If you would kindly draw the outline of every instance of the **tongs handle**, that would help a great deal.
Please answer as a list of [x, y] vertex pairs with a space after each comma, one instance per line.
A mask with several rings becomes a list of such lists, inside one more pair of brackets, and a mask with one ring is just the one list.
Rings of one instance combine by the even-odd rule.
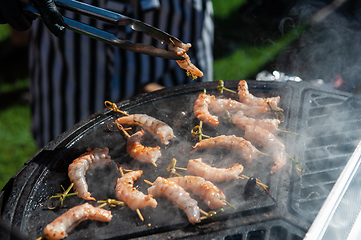
[[[114, 12], [73, 0], [56, 0], [55, 2], [58, 6], [74, 12], [94, 18], [116, 25], [129, 26], [134, 30], [143, 32], [157, 40], [167, 44], [177, 42], [183, 43], [181, 41], [165, 32], [139, 21]], [[118, 38], [113, 34], [108, 32], [69, 18], [62, 16], [66, 24], [66, 28], [79, 33], [124, 49], [161, 58], [177, 60], [183, 60], [184, 58], [171, 51], [166, 51], [168, 50], [153, 47], [138, 43], [133, 43], [127, 40], [122, 40]], [[24, 9], [40, 17], [40, 14], [36, 8], [31, 4], [22, 2]]]
[[173, 36], [150, 25], [135, 19], [133, 19], [121, 14], [97, 7], [81, 2], [73, 0], [55, 0], [56, 5], [65, 9], [103, 21], [111, 24], [131, 27], [134, 31], [140, 31], [165, 44], [175, 43], [184, 44], [180, 40]]
[[104, 21], [113, 24], [117, 24], [117, 22], [120, 18], [127, 17], [123, 15], [118, 13], [117, 13], [104, 9], [97, 7], [81, 2], [70, 0], [56, 0], [53, 2], [55, 2], [57, 6], [71, 11], [74, 12]]

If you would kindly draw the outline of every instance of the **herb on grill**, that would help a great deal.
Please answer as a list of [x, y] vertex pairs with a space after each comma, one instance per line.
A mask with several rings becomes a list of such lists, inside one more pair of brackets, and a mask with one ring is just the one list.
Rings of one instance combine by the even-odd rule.
[[[47, 205], [48, 209], [54, 209], [59, 206], [62, 206], [64, 201], [67, 196], [71, 196], [79, 194], [77, 192], [73, 193], [69, 193], [74, 184], [75, 183], [71, 183], [71, 185], [65, 190], [63, 186], [61, 184], [61, 188], [62, 188], [64, 192], [50, 197], [49, 198], [47, 201]], [[52, 198], [59, 198], [59, 202], [56, 206], [52, 207], [49, 206], [49, 203]]]

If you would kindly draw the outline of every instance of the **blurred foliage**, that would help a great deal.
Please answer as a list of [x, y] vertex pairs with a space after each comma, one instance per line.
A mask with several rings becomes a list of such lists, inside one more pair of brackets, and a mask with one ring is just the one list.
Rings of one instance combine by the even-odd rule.
[[0, 42], [5, 40], [6, 39], [10, 36], [10, 29], [7, 24], [0, 24]]
[[224, 2], [226, 1], [213, 0], [214, 12], [215, 35], [214, 50], [214, 80], [217, 81], [220, 79], [225, 80], [250, 79], [254, 79], [257, 73], [263, 70], [273, 71], [273, 63], [279, 54], [291, 43], [298, 38], [302, 29], [295, 26], [294, 21], [289, 17], [285, 17], [287, 13], [294, 4], [293, 0], [290, 0], [289, 4], [282, 4], [282, 1], [275, 0], [269, 1], [235, 0]]
[[[29, 84], [28, 79], [25, 74], [17, 74], [20, 72], [27, 72], [19, 69], [19, 66], [24, 66], [23, 62], [17, 61], [19, 65], [15, 64], [9, 67], [4, 63], [1, 64], [0, 85], [0, 189], [2, 189], [9, 180], [23, 165], [28, 159], [36, 153], [37, 147], [31, 135], [31, 118], [30, 109], [26, 95], [27, 93]], [[0, 45], [5, 44], [11, 33], [10, 28], [5, 24], [0, 25]], [[13, 76], [19, 77], [13, 80]]]
[[24, 162], [34, 155], [37, 150], [35, 143], [32, 138], [30, 130], [30, 107], [26, 104], [15, 104], [10, 107], [5, 109], [1, 109], [0, 114], [0, 154], [0, 190], [4, 186], [9, 179], [23, 166]]
[[212, 0], [215, 16], [220, 19], [224, 19], [228, 17], [234, 10], [239, 8], [241, 6], [247, 2], [247, 0], [227, 0], [226, 2], [223, 0]]
[[264, 68], [271, 71], [271, 67], [266, 66], [271, 63], [279, 53], [281, 53], [284, 48], [290, 44], [295, 40], [299, 38], [299, 33], [303, 31], [303, 28], [296, 28], [284, 36], [277, 41], [271, 44], [266, 44], [258, 46], [246, 44], [241, 45], [234, 49], [234, 52], [228, 56], [224, 58], [215, 59], [214, 64], [214, 80], [228, 80], [247, 79], [251, 79]]
[[27, 77], [23, 79], [14, 79], [16, 80], [11, 82], [7, 82], [5, 81], [1, 82], [0, 87], [0, 94], [2, 94], [15, 91], [21, 89], [28, 88], [29, 86]]

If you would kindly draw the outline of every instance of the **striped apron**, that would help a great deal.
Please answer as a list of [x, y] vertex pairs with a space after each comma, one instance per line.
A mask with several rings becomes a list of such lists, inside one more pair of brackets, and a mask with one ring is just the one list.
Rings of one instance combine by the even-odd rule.
[[[166, 87], [183, 84], [192, 82], [185, 71], [179, 67], [176, 61], [153, 57], [121, 49], [115, 47], [76, 33], [69, 30], [60, 38], [54, 37], [40, 20], [35, 20], [32, 29], [29, 54], [30, 74], [30, 98], [32, 114], [32, 132], [39, 149], [78, 122], [92, 114], [104, 108], [104, 101], [118, 102], [136, 95], [141, 87], [151, 82], [157, 83]], [[120, 13], [147, 23], [169, 33], [184, 42], [193, 44], [188, 54], [195, 65], [204, 72], [204, 76], [196, 81], [211, 81], [213, 77], [212, 68], [213, 61], [212, 52], [214, 27], [212, 18], [213, 14], [212, 4], [210, 0], [113, 0], [84, 0], [86, 3]], [[64, 10], [63, 15], [113, 33], [120, 38], [161, 48], [163, 44], [139, 32], [134, 31], [128, 27], [115, 26]]]

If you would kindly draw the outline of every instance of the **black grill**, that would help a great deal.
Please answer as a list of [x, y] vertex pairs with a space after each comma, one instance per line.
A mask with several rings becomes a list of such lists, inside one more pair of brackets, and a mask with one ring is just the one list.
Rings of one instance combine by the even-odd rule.
[[[285, 144], [289, 155], [298, 159], [304, 167], [304, 173], [300, 178], [295, 170], [295, 164], [290, 160], [283, 170], [270, 175], [270, 169], [274, 163], [269, 157], [262, 156], [249, 165], [243, 162], [245, 167], [243, 174], [252, 177], [256, 177], [269, 186], [270, 193], [276, 199], [276, 203], [260, 188], [255, 189], [251, 196], [244, 194], [245, 180], [236, 180], [218, 185], [224, 192], [229, 202], [238, 208], [225, 208], [226, 212], [213, 219], [194, 225], [189, 224], [183, 212], [164, 199], [158, 199], [158, 208], [141, 210], [146, 222], [141, 222], [136, 213], [127, 208], [112, 210], [114, 217], [110, 223], [103, 223], [88, 221], [81, 223], [66, 239], [77, 239], [87, 237], [91, 239], [145, 238], [150, 239], [188, 238], [223, 239], [286, 239], [295, 240], [302, 239], [361, 138], [360, 101], [354, 96], [344, 92], [324, 90], [305, 83], [285, 83], [249, 81], [250, 92], [258, 96], [281, 96], [281, 106], [284, 110], [285, 119], [280, 128], [299, 134], [281, 133], [280, 137]], [[29, 160], [25, 165], [9, 182], [0, 194], [1, 219], [3, 220], [2, 239], [11, 239], [11, 233], [20, 233], [27, 238], [34, 239], [42, 235], [43, 228], [51, 221], [71, 207], [80, 204], [84, 201], [76, 197], [67, 198], [64, 206], [56, 210], [46, 210], [46, 198], [61, 191], [60, 185], [66, 186], [70, 184], [67, 174], [67, 166], [89, 147], [108, 147], [113, 160], [130, 169], [142, 169], [144, 173], [141, 180], [136, 182], [141, 190], [146, 191], [147, 185], [142, 179], [154, 181], [156, 176], [167, 176], [166, 167], [174, 156], [178, 161], [178, 166], [185, 167], [187, 161], [191, 158], [201, 157], [216, 166], [229, 166], [238, 155], [221, 150], [203, 150], [190, 155], [189, 151], [197, 140], [191, 136], [190, 131], [198, 123], [193, 114], [193, 104], [199, 93], [206, 89], [208, 93], [220, 96], [216, 88], [217, 82], [199, 83], [169, 88], [119, 103], [120, 109], [134, 113], [144, 113], [164, 121], [174, 128], [177, 138], [165, 149], [156, 169], [152, 166], [135, 162], [129, 157], [125, 150], [126, 138], [119, 132], [110, 132], [107, 127], [107, 123], [115, 120], [119, 115], [106, 109], [87, 118], [50, 143]], [[115, 198], [114, 188], [119, 172], [114, 167], [96, 170], [87, 173], [90, 193], [97, 199]], [[224, 120], [217, 129], [204, 125], [204, 130], [208, 135], [230, 134], [243, 135], [242, 131], [237, 130]], [[236, 90], [238, 81], [226, 81], [225, 86]], [[154, 139], [146, 139], [144, 145], [154, 145]], [[224, 93], [225, 97], [237, 98], [234, 94]], [[203, 202], [197, 199], [202, 209], [207, 209]]]

